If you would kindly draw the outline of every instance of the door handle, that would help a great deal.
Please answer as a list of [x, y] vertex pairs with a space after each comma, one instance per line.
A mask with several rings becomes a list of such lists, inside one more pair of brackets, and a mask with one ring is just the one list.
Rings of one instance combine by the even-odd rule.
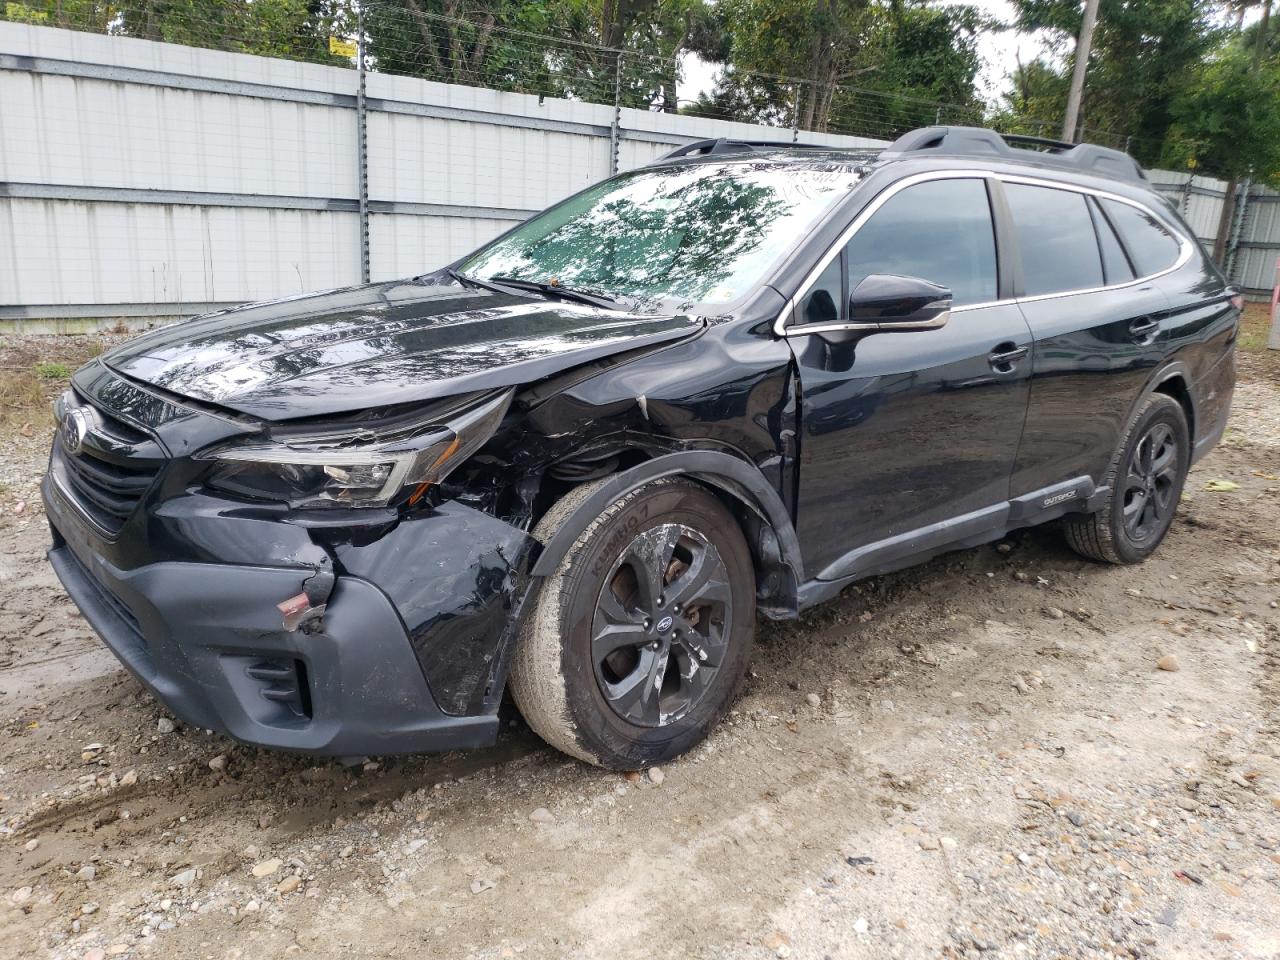
[[1160, 323], [1158, 319], [1150, 317], [1140, 317], [1131, 321], [1129, 325], [1129, 332], [1134, 339], [1139, 342], [1148, 341], [1152, 334], [1159, 329]]
[[990, 366], [998, 372], [1003, 373], [1011, 372], [1014, 364], [1027, 356], [1029, 352], [1028, 347], [1018, 347], [1012, 342], [999, 344], [988, 357]]

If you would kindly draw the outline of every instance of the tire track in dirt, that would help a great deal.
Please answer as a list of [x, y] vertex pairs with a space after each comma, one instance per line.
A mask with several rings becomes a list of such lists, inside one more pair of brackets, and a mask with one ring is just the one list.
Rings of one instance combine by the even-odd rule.
[[[1280, 420], [1280, 396], [1258, 383], [1237, 403], [1237, 434], [1192, 474], [1191, 497], [1162, 552], [1141, 568], [1102, 568], [1071, 555], [1053, 529], [1034, 530], [859, 585], [798, 623], [762, 624], [747, 689], [732, 718], [702, 747], [669, 768], [661, 786], [566, 762], [519, 727], [507, 727], [497, 750], [387, 761], [367, 770], [255, 750], [197, 730], [156, 731], [162, 710], [122, 671], [78, 677], [81, 649], [1, 669], [0, 722], [0, 828], [16, 831], [0, 838], [0, 955], [78, 960], [92, 947], [177, 959], [281, 956], [292, 946], [313, 957], [442, 957], [720, 958], [1010, 955], [1092, 957], [1135, 951], [1148, 956], [1266, 957], [1280, 949], [1268, 919], [1280, 914], [1280, 826], [1269, 797], [1280, 794], [1280, 623], [1269, 603], [1280, 596], [1280, 499], [1274, 492], [1280, 449], [1249, 442], [1247, 430]], [[25, 631], [38, 614], [59, 620], [61, 603], [26, 565], [42, 563], [43, 519], [0, 515], [0, 546], [13, 561], [0, 579], [0, 625]], [[1239, 492], [1210, 495], [1202, 487], [1215, 476], [1239, 481]], [[249, 868], [271, 857], [284, 861], [278, 874], [254, 879]], [[1182, 660], [1179, 673], [1154, 670], [1166, 652]], [[276, 884], [296, 872], [299, 892], [279, 895]], [[170, 880], [192, 866], [201, 874], [186, 888]], [[85, 762], [80, 751], [95, 741], [104, 748]], [[553, 822], [529, 820], [543, 806]], [[1204, 883], [1175, 877], [1184, 867]], [[48, 681], [31, 691], [31, 671]]]

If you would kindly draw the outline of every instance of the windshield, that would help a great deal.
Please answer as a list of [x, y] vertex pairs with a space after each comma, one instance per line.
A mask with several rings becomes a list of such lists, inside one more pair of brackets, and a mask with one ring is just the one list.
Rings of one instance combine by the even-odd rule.
[[765, 276], [767, 271], [860, 177], [854, 165], [820, 169], [788, 165], [737, 163], [691, 165], [642, 170], [605, 181], [535, 217], [469, 258], [460, 268], [463, 273], [484, 280], [507, 277], [646, 300], [676, 299], [685, 302], [729, 303], [746, 293]]

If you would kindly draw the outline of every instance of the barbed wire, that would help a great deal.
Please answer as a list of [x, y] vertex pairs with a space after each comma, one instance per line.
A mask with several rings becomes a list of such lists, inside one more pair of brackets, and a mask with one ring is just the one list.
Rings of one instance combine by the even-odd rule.
[[[684, 71], [681, 51], [658, 53], [635, 46], [614, 47], [502, 23], [493, 11], [478, 20], [427, 10], [414, 4], [367, 0], [358, 8], [352, 0], [335, 0], [312, 9], [301, 27], [272, 20], [270, 6], [252, 2], [228, 3], [219, 18], [203, 17], [171, 7], [117, 7], [95, 0], [71, 8], [52, 0], [9, 0], [0, 6], [0, 18], [97, 33], [155, 39], [201, 48], [248, 53], [353, 69], [359, 14], [365, 18], [366, 70], [512, 92], [691, 115], [804, 132], [891, 139], [912, 128], [938, 123], [992, 126], [997, 130], [1052, 138], [1058, 130], [1054, 121], [1020, 115], [976, 101], [968, 104], [930, 100], [911, 93], [838, 83], [817, 84], [807, 79], [721, 65], [713, 88], [696, 98], [678, 97]], [[1123, 149], [1139, 146], [1144, 155], [1158, 154], [1163, 143], [1118, 131], [1084, 125], [1079, 138]], [[813, 122], [804, 122], [806, 93]]]

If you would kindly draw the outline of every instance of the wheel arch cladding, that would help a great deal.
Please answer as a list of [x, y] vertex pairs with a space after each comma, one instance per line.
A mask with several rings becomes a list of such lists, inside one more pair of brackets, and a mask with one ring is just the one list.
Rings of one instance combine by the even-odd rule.
[[772, 618], [795, 617], [798, 613], [798, 586], [803, 580], [803, 567], [798, 540], [787, 510], [780, 497], [756, 466], [730, 454], [717, 451], [695, 450], [660, 455], [606, 478], [588, 494], [544, 545], [531, 571], [532, 577], [550, 577], [582, 531], [615, 500], [657, 479], [680, 476], [700, 483], [722, 500], [738, 521], [750, 547], [756, 571], [759, 610]]

